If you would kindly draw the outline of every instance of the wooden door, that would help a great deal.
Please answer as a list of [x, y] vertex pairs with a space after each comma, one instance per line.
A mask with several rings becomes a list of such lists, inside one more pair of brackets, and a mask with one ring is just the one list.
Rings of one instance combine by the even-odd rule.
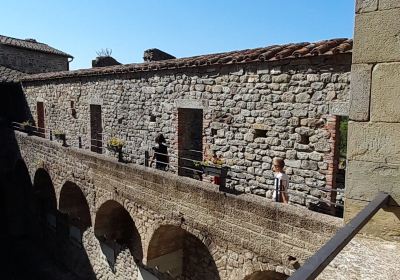
[[197, 178], [199, 173], [195, 171], [200, 168], [195, 163], [203, 160], [202, 150], [203, 126], [203, 109], [196, 109], [178, 108], [178, 154], [179, 158], [178, 163], [179, 168], [178, 173], [179, 175], [188, 177]]
[[91, 151], [98, 153], [102, 153], [102, 123], [101, 106], [99, 105], [90, 105], [90, 117], [91, 139]]
[[37, 133], [39, 137], [41, 137], [45, 138], [45, 120], [44, 122], [45, 115], [44, 106], [43, 102], [37, 102], [37, 124], [38, 128]]

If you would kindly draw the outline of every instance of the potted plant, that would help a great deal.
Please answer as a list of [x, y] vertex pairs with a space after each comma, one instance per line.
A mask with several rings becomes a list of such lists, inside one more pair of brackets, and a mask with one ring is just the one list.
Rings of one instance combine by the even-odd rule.
[[117, 153], [118, 155], [118, 161], [121, 162], [123, 161], [122, 153], [122, 149], [125, 144], [121, 139], [114, 137], [112, 137], [107, 143], [107, 148], [115, 154]]
[[221, 176], [222, 166], [223, 168], [224, 161], [221, 156], [217, 156], [217, 155], [214, 151], [212, 156], [206, 156], [205, 160], [200, 162], [195, 163], [195, 166], [200, 166], [203, 172], [203, 174], [207, 175], [216, 176]]
[[33, 129], [33, 125], [31, 121], [29, 120], [25, 121], [20, 124], [20, 129], [25, 132], [29, 135], [32, 135]]
[[66, 134], [63, 132], [59, 130], [55, 130], [57, 131], [54, 131], [54, 136], [57, 140], [61, 140], [63, 142], [63, 146], [67, 146], [66, 143]]

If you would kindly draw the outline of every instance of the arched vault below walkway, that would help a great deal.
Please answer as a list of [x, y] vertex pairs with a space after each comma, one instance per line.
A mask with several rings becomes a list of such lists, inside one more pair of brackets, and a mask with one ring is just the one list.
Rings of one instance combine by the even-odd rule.
[[166, 272], [175, 278], [180, 279], [185, 279], [200, 280], [204, 279], [213, 280], [220, 280], [219, 273], [213, 258], [205, 244], [194, 235], [177, 226], [165, 225], [158, 228], [153, 235], [149, 245], [147, 259], [147, 265], [150, 267], [156, 268], [161, 272]]

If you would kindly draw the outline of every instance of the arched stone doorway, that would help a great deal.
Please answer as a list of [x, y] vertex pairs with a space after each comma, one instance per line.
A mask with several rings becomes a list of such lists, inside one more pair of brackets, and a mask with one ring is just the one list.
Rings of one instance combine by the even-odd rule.
[[96, 237], [100, 242], [101, 248], [107, 259], [111, 267], [113, 268], [117, 257], [120, 252], [126, 248], [129, 249], [136, 263], [141, 263], [143, 258], [143, 252], [141, 240], [139, 233], [130, 215], [122, 205], [115, 201], [109, 200], [102, 205], [96, 214], [94, 232]]
[[73, 182], [67, 181], [63, 186], [61, 190], [59, 201], [59, 210], [63, 217], [63, 221], [66, 225], [66, 229], [68, 232], [69, 237], [79, 242], [81, 242], [82, 235], [84, 231], [92, 225], [89, 206], [85, 197], [83, 193], [79, 187]]
[[285, 275], [285, 274], [273, 271], [257, 271], [252, 274], [245, 277], [244, 280], [285, 280], [289, 278], [289, 276]]
[[48, 229], [55, 230], [56, 228], [56, 224], [57, 202], [54, 187], [50, 176], [45, 169], [40, 168], [36, 172], [34, 178], [33, 190], [34, 200], [36, 210], [39, 220], [40, 224], [44, 230]]
[[85, 197], [85, 196], [79, 187], [74, 182], [67, 181], [63, 186], [60, 193], [59, 204], [59, 211], [57, 217], [57, 248], [59, 253], [59, 257], [66, 266], [77, 274], [83, 279], [96, 279], [95, 275], [87, 254], [84, 248], [83, 233], [92, 225], [89, 206]]
[[157, 269], [161, 272], [170, 274], [175, 279], [183, 279], [200, 280], [204, 279], [213, 280], [220, 280], [219, 273], [213, 258], [208, 249], [196, 236], [177, 226], [165, 225], [158, 228], [153, 235], [150, 242], [147, 255], [147, 266]]

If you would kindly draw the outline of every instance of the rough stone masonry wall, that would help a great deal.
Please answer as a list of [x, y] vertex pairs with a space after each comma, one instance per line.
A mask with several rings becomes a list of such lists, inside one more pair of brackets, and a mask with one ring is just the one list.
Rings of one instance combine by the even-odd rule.
[[[147, 263], [147, 252], [154, 232], [162, 225], [171, 225], [179, 227], [196, 237], [209, 251], [218, 270], [220, 279], [242, 279], [256, 271], [265, 270], [277, 271], [289, 275], [293, 270], [293, 264], [290, 260], [294, 258], [301, 264], [334, 234], [341, 223], [340, 219], [302, 209], [289, 205], [283, 205], [250, 195], [231, 196], [217, 191], [215, 186], [132, 164], [120, 164], [107, 157], [70, 147], [64, 147], [48, 140], [18, 132], [16, 136], [21, 154], [28, 167], [32, 180], [37, 169], [44, 168], [50, 175], [54, 185], [58, 206], [62, 187], [67, 180], [76, 184], [80, 187], [88, 202], [93, 226], [86, 230], [83, 236], [83, 245], [92, 266], [97, 279], [126, 279], [127, 275], [136, 275], [136, 267], [130, 254], [126, 252], [117, 257], [116, 272], [112, 272], [100, 248], [99, 243], [93, 232], [98, 209], [108, 200], [114, 200], [120, 203], [130, 214], [140, 235], [143, 251], [143, 264]], [[71, 269], [80, 269], [76, 265]]]
[[400, 241], [400, 210], [399, 206], [400, 198], [400, 108], [399, 98], [400, 78], [400, 58], [399, 45], [400, 23], [400, 2], [396, 0], [358, 0], [356, 7], [355, 34], [352, 73], [352, 97], [350, 111], [348, 154], [349, 162], [347, 176], [345, 217], [347, 221], [359, 212], [380, 191], [388, 192], [392, 197], [391, 207], [380, 211], [366, 227], [366, 232], [389, 239]]
[[[314, 187], [333, 187], [336, 118], [334, 114], [347, 114], [346, 108], [349, 97], [349, 75], [351, 54], [317, 58], [281, 61], [274, 63], [268, 63], [224, 66], [219, 68], [209, 67], [138, 73], [64, 79], [23, 83], [31, 113], [36, 117], [36, 101], [44, 101], [46, 113], [45, 122], [46, 128], [66, 132], [68, 145], [78, 146], [80, 136], [83, 148], [90, 148], [89, 104], [98, 104], [102, 106], [103, 129], [103, 146], [113, 135], [125, 141], [124, 153], [127, 160], [143, 164], [144, 151], [153, 146], [155, 136], [160, 132], [167, 136], [171, 157], [171, 171], [176, 172], [177, 143], [178, 107], [202, 108], [204, 117], [203, 145], [209, 145], [221, 154], [231, 168], [229, 186], [238, 190], [263, 195], [272, 185], [271, 161], [276, 155], [285, 158], [290, 179], [291, 202], [305, 204], [316, 198], [330, 196]], [[150, 116], [155, 117], [155, 122], [150, 122]], [[110, 154], [105, 148], [104, 153]]]
[[21, 48], [17, 48], [0, 44], [0, 65], [2, 65], [22, 72], [31, 74], [34, 73], [39, 73], [60, 71], [64, 71], [69, 70], [69, 63], [67, 57], [41, 52], [29, 50]]

